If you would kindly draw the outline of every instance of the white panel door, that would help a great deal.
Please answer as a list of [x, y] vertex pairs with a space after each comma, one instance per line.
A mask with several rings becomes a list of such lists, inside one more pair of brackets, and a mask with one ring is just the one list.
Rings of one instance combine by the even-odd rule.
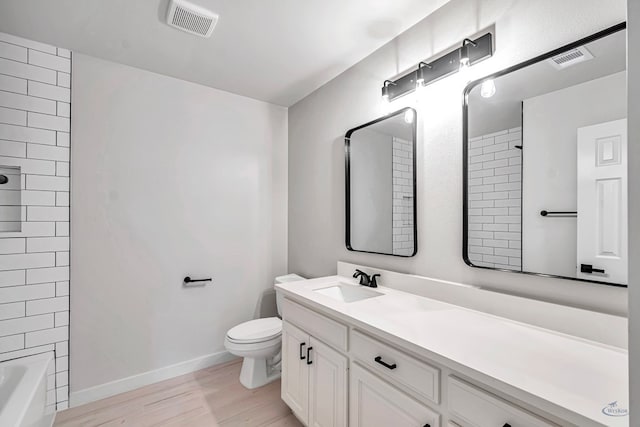
[[281, 396], [283, 400], [292, 410], [300, 420], [308, 420], [309, 384], [309, 365], [307, 365], [307, 351], [310, 344], [308, 335], [296, 327], [285, 321], [283, 322], [282, 343], [282, 364], [281, 387]]
[[309, 401], [309, 427], [347, 427], [347, 383], [348, 359], [344, 356], [327, 346], [323, 344], [311, 336], [311, 349], [308, 362], [310, 362]]
[[370, 372], [356, 364], [352, 364], [350, 371], [350, 398], [349, 403], [350, 427], [418, 427], [429, 426], [434, 427], [439, 426], [439, 415]]
[[577, 204], [578, 208], [577, 227], [577, 278], [623, 284], [627, 284], [628, 259], [627, 254], [628, 237], [627, 198], [627, 119], [623, 119], [577, 129]]

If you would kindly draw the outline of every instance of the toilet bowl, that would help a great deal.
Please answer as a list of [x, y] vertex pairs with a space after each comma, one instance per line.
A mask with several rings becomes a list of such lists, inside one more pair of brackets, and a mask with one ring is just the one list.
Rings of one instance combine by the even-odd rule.
[[[244, 322], [230, 329], [227, 333], [225, 339], [225, 347], [229, 353], [244, 358], [240, 375], [240, 381], [242, 385], [249, 389], [260, 387], [280, 378], [282, 320], [277, 317], [269, 317]], [[280, 283], [304, 280], [304, 278], [294, 274], [277, 277], [275, 283]], [[280, 296], [276, 298], [279, 315], [280, 313]]]
[[240, 376], [240, 383], [250, 389], [262, 386], [280, 377], [279, 360], [279, 355], [281, 348], [282, 321], [276, 317], [253, 320], [243, 323], [229, 330], [225, 339], [225, 348], [232, 354], [244, 358]]

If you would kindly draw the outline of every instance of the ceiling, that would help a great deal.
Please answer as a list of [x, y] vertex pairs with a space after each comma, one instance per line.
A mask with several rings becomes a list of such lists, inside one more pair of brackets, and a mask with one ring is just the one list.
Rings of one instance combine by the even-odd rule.
[[219, 14], [220, 18], [211, 38], [205, 39], [171, 28], [164, 23], [168, 0], [1, 0], [0, 5], [0, 31], [66, 48], [89, 55], [167, 75], [284, 106], [290, 106], [353, 65], [421, 20], [449, 0], [191, 0], [196, 4]]

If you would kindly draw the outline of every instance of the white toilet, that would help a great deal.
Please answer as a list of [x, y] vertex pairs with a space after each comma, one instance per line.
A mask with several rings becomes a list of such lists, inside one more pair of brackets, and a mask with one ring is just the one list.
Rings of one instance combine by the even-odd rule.
[[[232, 328], [227, 332], [225, 340], [225, 348], [232, 354], [244, 358], [240, 375], [240, 383], [250, 390], [259, 387], [280, 378], [281, 368], [281, 348], [282, 320], [277, 317], [268, 317], [245, 322]], [[275, 278], [275, 283], [280, 283], [304, 280], [300, 275], [290, 274]], [[278, 314], [280, 314], [280, 294], [276, 298]]]

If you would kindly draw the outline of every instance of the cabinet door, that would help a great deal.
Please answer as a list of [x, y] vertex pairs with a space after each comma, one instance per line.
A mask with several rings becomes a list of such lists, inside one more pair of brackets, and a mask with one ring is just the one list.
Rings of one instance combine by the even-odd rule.
[[309, 400], [309, 427], [347, 427], [347, 381], [348, 359], [339, 353], [315, 339], [311, 337], [310, 365]]
[[307, 350], [310, 345], [308, 335], [296, 327], [285, 321], [283, 322], [282, 343], [282, 364], [281, 387], [281, 396], [283, 400], [292, 410], [299, 419], [304, 420], [308, 420], [309, 384], [309, 368], [307, 364]]
[[439, 427], [439, 415], [370, 372], [356, 364], [352, 364], [350, 372], [350, 399], [349, 403], [350, 427], [421, 427], [426, 426]]

